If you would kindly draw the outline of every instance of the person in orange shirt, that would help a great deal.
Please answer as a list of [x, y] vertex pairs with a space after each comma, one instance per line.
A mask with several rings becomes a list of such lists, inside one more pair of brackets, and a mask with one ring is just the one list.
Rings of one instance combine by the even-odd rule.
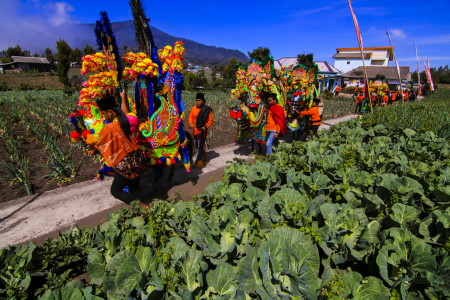
[[287, 125], [285, 115], [285, 111], [282, 106], [278, 104], [277, 95], [276, 93], [269, 94], [267, 99], [268, 109], [266, 128], [267, 138], [266, 144], [267, 150], [267, 154], [272, 154], [272, 146], [275, 142], [276, 145], [278, 141], [278, 137], [283, 137], [287, 130]]
[[364, 96], [363, 92], [360, 92], [359, 96], [356, 99], [355, 104], [356, 102], [356, 107], [354, 113], [356, 114], [361, 112], [362, 105], [363, 99], [364, 101]]
[[408, 90], [404, 90], [406, 91], [403, 93], [403, 99], [405, 102], [408, 101], [409, 95]]
[[398, 92], [392, 92], [392, 101], [396, 101]]
[[339, 86], [336, 86], [335, 91], [335, 97], [337, 97], [338, 96], [340, 91], [341, 91], [341, 86], [337, 85]]
[[313, 98], [313, 103], [311, 109], [301, 112], [300, 116], [311, 116], [310, 119], [310, 130], [314, 133], [312, 134], [317, 135], [317, 132], [321, 124], [322, 124], [319, 110], [318, 105], [320, 103], [320, 99], [315, 98], [314, 100]]
[[198, 147], [198, 152], [197, 157], [194, 164], [198, 167], [203, 167], [204, 165], [202, 160], [205, 153], [204, 148], [208, 130], [212, 125], [214, 121], [212, 110], [210, 107], [205, 105], [206, 100], [203, 93], [197, 93], [196, 98], [196, 105], [191, 110], [189, 118], [189, 126], [194, 129], [194, 138], [197, 149]]
[[383, 105], [387, 105], [389, 100], [389, 96], [388, 95], [389, 91], [385, 91], [385, 94], [382, 99], [383, 103]]

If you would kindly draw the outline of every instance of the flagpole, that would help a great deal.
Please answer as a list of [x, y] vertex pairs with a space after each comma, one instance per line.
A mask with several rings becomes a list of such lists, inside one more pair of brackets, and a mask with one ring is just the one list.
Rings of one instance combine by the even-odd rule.
[[418, 97], [421, 95], [421, 83], [420, 78], [419, 63], [418, 57], [417, 46], [415, 45], [416, 56], [417, 64], [418, 80], [419, 84]]
[[371, 110], [371, 113], [373, 113], [372, 100], [371, 102], [369, 91], [369, 85], [366, 67], [365, 64], [363, 50], [363, 46], [362, 39], [360, 33], [359, 28], [356, 17], [353, 11], [350, 0], [348, 0], [348, 2], [352, 15], [354, 22], [360, 48], [361, 55], [363, 64], [365, 79], [365, 96], [368, 98]]
[[398, 62], [395, 55], [394, 48], [392, 44], [392, 42], [390, 36], [388, 32], [388, 29], [386, 25], [386, 32], [388, 36], [392, 50], [395, 62], [398, 75], [399, 83], [400, 83], [400, 87], [402, 103], [403, 105], [405, 102], [403, 98], [403, 93], [402, 82]]

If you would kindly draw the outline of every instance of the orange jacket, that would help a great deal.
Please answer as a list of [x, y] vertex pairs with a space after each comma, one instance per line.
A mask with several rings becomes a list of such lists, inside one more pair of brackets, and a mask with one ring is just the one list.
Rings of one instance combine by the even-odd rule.
[[408, 92], [404, 92], [403, 95], [404, 95], [404, 99], [408, 99], [409, 95]]
[[336, 92], [340, 92], [341, 91], [341, 87], [339, 86], [337, 86], [335, 90]]
[[268, 110], [267, 121], [266, 126], [266, 130], [269, 131], [276, 131], [278, 134], [280, 131], [280, 127], [276, 121], [275, 123], [275, 121], [270, 110]]
[[[201, 109], [196, 106], [194, 106], [191, 110], [189, 117], [189, 125], [191, 125], [191, 123], [194, 127], [194, 135], [201, 133], [201, 130], [197, 129], [196, 126], [196, 120], [199, 113]], [[214, 121], [213, 115], [211, 111], [205, 123], [206, 131], [207, 132], [209, 128], [210, 128]]]
[[356, 96], [356, 100], [355, 103], [359, 103], [363, 101], [365, 97], [363, 96], [358, 96], [357, 98]]
[[397, 93], [392, 93], [392, 100], [395, 101], [397, 97]]
[[385, 95], [382, 99], [383, 102], [388, 102], [389, 98], [389, 96]]
[[321, 125], [322, 123], [320, 119], [319, 107], [312, 107], [312, 108], [306, 111], [301, 112], [300, 115], [301, 116], [311, 116], [310, 120], [312, 125]]

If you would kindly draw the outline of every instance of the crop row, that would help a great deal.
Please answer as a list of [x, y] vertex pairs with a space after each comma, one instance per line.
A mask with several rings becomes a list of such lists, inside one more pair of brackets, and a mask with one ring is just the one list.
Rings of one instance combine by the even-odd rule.
[[[447, 140], [430, 131], [422, 132], [379, 124], [366, 129], [367, 123], [358, 119], [339, 124], [321, 132], [308, 143], [281, 144], [270, 157], [256, 157], [254, 165], [238, 159], [223, 171], [223, 181], [213, 183], [191, 202], [155, 202], [144, 212], [134, 205], [132, 210], [108, 214], [108, 221], [92, 229], [73, 229], [61, 235], [59, 240], [48, 239], [41, 248], [33, 245], [8, 247], [0, 251], [0, 275], [7, 284], [3, 293], [9, 297], [39, 297], [45, 299], [141, 299], [447, 299], [450, 295], [450, 146]], [[89, 285], [80, 280], [71, 280], [84, 272], [89, 273]]]
[[450, 139], [450, 89], [438, 89], [432, 96], [428, 97], [423, 100], [418, 102], [408, 103], [408, 105], [397, 105], [379, 108], [375, 108], [374, 113], [366, 115], [363, 119], [363, 128], [367, 129], [379, 124], [383, 124], [391, 130], [409, 128], [419, 132], [432, 131], [440, 137]]
[[[48, 179], [48, 183], [55, 183], [60, 184], [71, 180], [69, 179], [74, 177], [80, 168], [81, 162], [75, 162], [72, 157], [71, 150], [67, 151], [63, 150], [60, 145], [57, 138], [51, 133], [50, 129], [66, 135], [70, 134], [71, 128], [67, 121], [67, 117], [70, 113], [74, 106], [75, 99], [69, 98], [61, 91], [41, 91], [37, 92], [4, 92], [0, 94], [0, 99], [3, 109], [1, 113], [1, 123], [4, 128], [9, 128], [9, 134], [3, 136], [3, 142], [7, 149], [8, 154], [11, 151], [20, 151], [20, 145], [13, 133], [13, 122], [22, 126], [33, 135], [36, 140], [44, 146], [43, 158], [46, 160], [46, 164], [37, 166], [47, 169], [52, 172], [43, 176]], [[27, 184], [28, 158], [16, 154], [7, 156], [9, 162], [3, 162], [0, 171], [4, 176], [1, 177], [13, 183], [18, 182], [23, 184], [29, 195], [30, 193], [29, 188]], [[14, 144], [10, 144], [9, 140], [15, 140]], [[12, 149], [10, 145], [14, 146], [16, 150], [8, 150]], [[35, 164], [38, 162], [31, 162]]]

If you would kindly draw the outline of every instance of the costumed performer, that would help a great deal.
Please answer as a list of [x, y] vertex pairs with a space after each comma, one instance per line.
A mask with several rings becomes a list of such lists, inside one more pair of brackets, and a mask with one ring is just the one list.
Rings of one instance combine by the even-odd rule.
[[194, 129], [194, 136], [195, 144], [198, 150], [197, 157], [194, 164], [198, 167], [204, 167], [203, 161], [203, 157], [205, 154], [204, 148], [208, 130], [212, 125], [214, 121], [212, 110], [209, 106], [205, 105], [206, 101], [204, 97], [204, 93], [197, 93], [196, 98], [196, 105], [191, 110], [189, 118], [189, 126]]
[[387, 90], [386, 89], [385, 94], [382, 99], [384, 107], [385, 105], [386, 107], [389, 101], [389, 95], [388, 97], [389, 90]]
[[336, 85], [335, 92], [335, 97], [337, 97], [338, 96], [340, 91], [341, 91], [341, 87], [339, 84], [337, 87]]
[[[114, 169], [114, 179], [111, 186], [111, 195], [127, 204], [131, 203], [123, 200], [124, 187], [128, 186], [129, 194], [136, 195], [141, 193], [139, 185], [139, 177], [148, 170], [148, 164], [144, 154], [135, 140], [136, 133], [137, 129], [136, 124], [137, 117], [126, 115], [117, 104], [114, 96], [108, 96], [102, 99], [96, 101], [102, 115], [109, 123], [104, 126], [99, 134], [98, 142], [95, 144], [95, 148], [99, 151], [108, 164]], [[140, 202], [141, 207], [149, 207], [145, 204]], [[126, 96], [121, 92], [122, 99]]]
[[322, 124], [321, 119], [319, 108], [318, 106], [321, 100], [317, 98], [314, 98], [313, 101], [311, 109], [301, 112], [300, 116], [311, 116], [310, 121], [310, 131], [312, 131], [314, 135], [317, 135], [318, 130], [321, 124]]
[[361, 112], [362, 103], [364, 99], [364, 95], [363, 92], [360, 92], [359, 96], [356, 97], [356, 102], [355, 100], [356, 105], [354, 113], [357, 114]]
[[272, 145], [277, 144], [278, 142], [278, 138], [284, 136], [287, 130], [287, 126], [286, 122], [285, 111], [282, 106], [278, 104], [277, 93], [270, 93], [267, 100], [268, 106], [268, 110], [266, 128], [266, 133], [267, 139], [266, 144], [267, 150], [267, 154], [272, 154]]

